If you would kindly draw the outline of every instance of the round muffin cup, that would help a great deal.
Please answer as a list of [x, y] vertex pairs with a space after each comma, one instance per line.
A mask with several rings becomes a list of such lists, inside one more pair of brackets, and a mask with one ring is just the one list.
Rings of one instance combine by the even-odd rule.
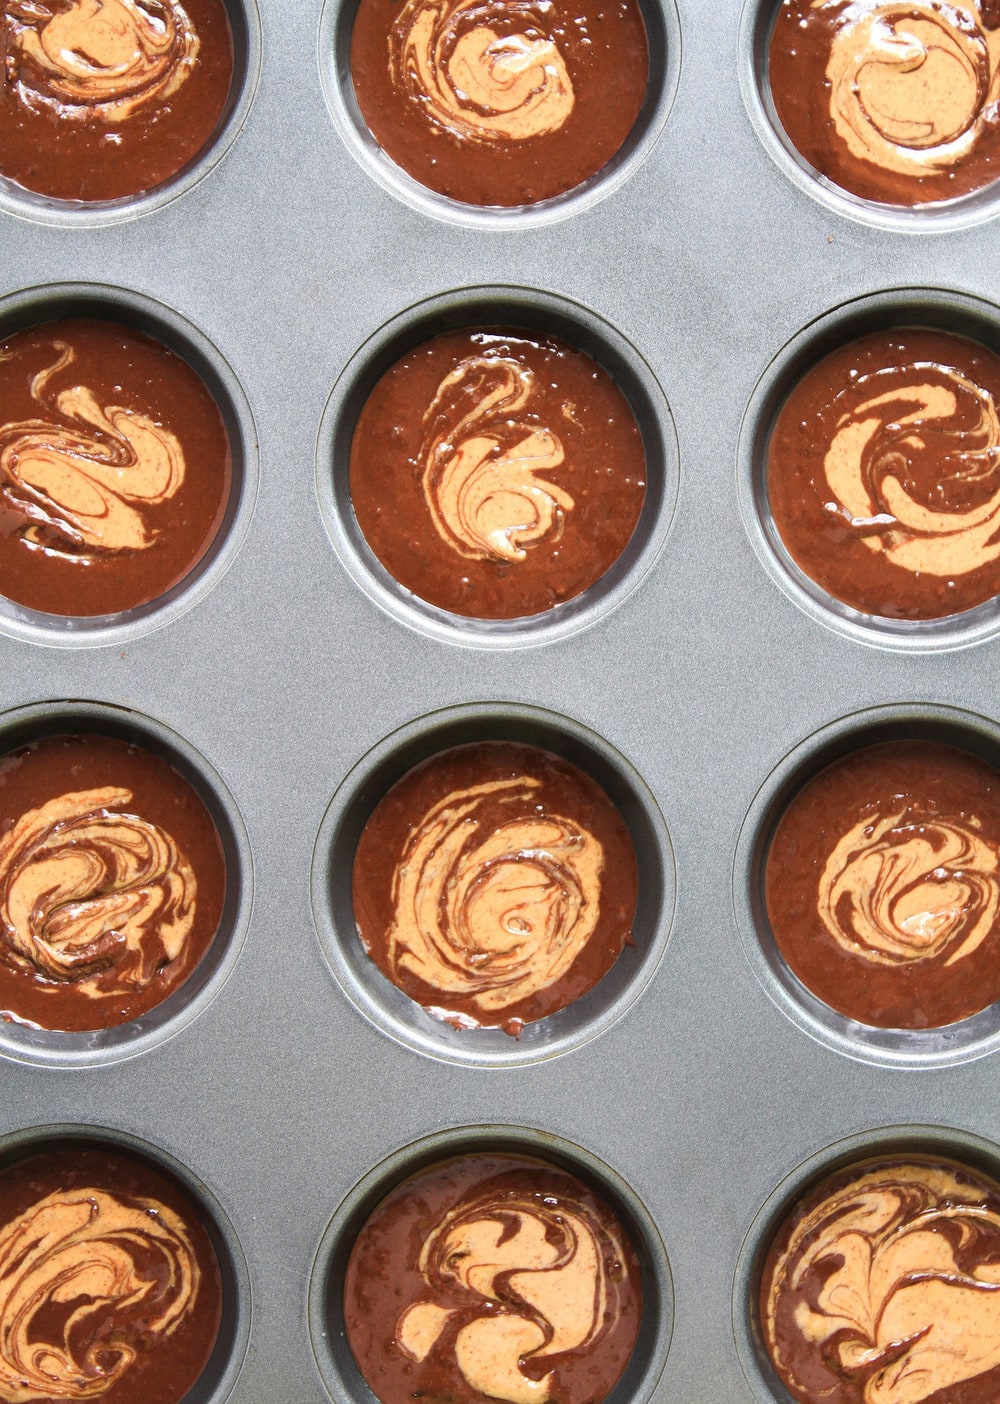
[[[401, 1044], [428, 1056], [476, 1067], [525, 1065], [550, 1058], [590, 1041], [616, 1022], [639, 996], [656, 970], [668, 937], [674, 902], [674, 863], [669, 837], [653, 796], [627, 761], [603, 740], [569, 719], [538, 709], [495, 704], [446, 709], [408, 724], [376, 746], [351, 770], [336, 793], [320, 828], [313, 859], [312, 891], [314, 916], [323, 952], [344, 994], [370, 1022]], [[490, 741], [516, 741], [558, 754], [595, 780], [617, 807], [629, 831], [638, 862], [639, 882], [632, 946], [627, 946], [605, 977], [585, 995], [550, 1016], [525, 1025], [518, 1039], [498, 1029], [457, 1029], [434, 1018], [386, 978], [366, 954], [357, 932], [352, 899], [352, 870], [357, 842], [368, 818], [385, 793], [414, 766], [436, 754], [464, 744]]]
[[740, 1364], [754, 1399], [763, 1404], [795, 1404], [794, 1398], [779, 1377], [764, 1346], [758, 1304], [764, 1266], [770, 1247], [786, 1214], [821, 1180], [853, 1164], [878, 1157], [932, 1156], [963, 1163], [1000, 1183], [1000, 1146], [970, 1133], [941, 1126], [903, 1125], [863, 1131], [823, 1148], [792, 1170], [771, 1194], [756, 1215], [743, 1244], [736, 1267], [732, 1303], [733, 1330]]
[[253, 510], [257, 487], [257, 435], [249, 404], [237, 378], [217, 349], [195, 327], [169, 308], [131, 291], [91, 284], [58, 284], [29, 288], [0, 300], [0, 342], [24, 330], [68, 318], [91, 318], [131, 327], [156, 341], [185, 361], [199, 376], [218, 407], [229, 439], [232, 463], [229, 498], [221, 524], [206, 551], [186, 576], [164, 593], [145, 604], [115, 614], [73, 617], [43, 613], [0, 596], [0, 632], [37, 643], [71, 647], [118, 644], [175, 620], [205, 595], [228, 569], [243, 540]]
[[976, 643], [1000, 634], [1000, 595], [959, 614], [934, 619], [904, 620], [867, 615], [830, 595], [801, 569], [784, 545], [773, 518], [768, 495], [767, 460], [770, 435], [784, 400], [804, 374], [830, 353], [871, 332], [913, 327], [944, 331], [979, 343], [1000, 355], [1000, 308], [966, 294], [940, 289], [901, 288], [877, 293], [839, 306], [805, 327], [777, 354], [757, 384], [742, 421], [738, 456], [738, 487], [744, 524], [754, 549], [773, 580], [810, 618], [855, 640], [885, 648], [916, 651], [942, 651]]
[[[677, 442], [669, 407], [654, 375], [637, 350], [606, 322], [580, 305], [533, 289], [489, 285], [454, 291], [415, 305], [384, 325], [363, 344], [337, 381], [322, 418], [317, 453], [317, 489], [323, 521], [339, 559], [360, 587], [385, 611], [432, 638], [482, 648], [518, 647], [563, 638], [609, 612], [633, 590], [658, 557], [670, 527], [677, 493]], [[617, 560], [587, 591], [553, 608], [525, 618], [488, 620], [459, 616], [425, 602], [397, 582], [370, 549], [356, 520], [350, 494], [349, 465], [352, 438], [360, 412], [378, 379], [405, 353], [446, 331], [492, 327], [553, 335], [592, 358], [608, 372], [628, 401], [643, 439], [646, 457], [646, 493], [635, 531]]]
[[92, 1149], [121, 1153], [149, 1163], [152, 1168], [174, 1181], [194, 1203], [218, 1260], [222, 1291], [222, 1313], [217, 1340], [202, 1374], [184, 1397], [184, 1404], [223, 1404], [233, 1390], [246, 1353], [251, 1319], [251, 1288], [246, 1260], [236, 1232], [215, 1196], [190, 1170], [165, 1151], [128, 1134], [102, 1126], [78, 1124], [29, 1127], [0, 1136], [0, 1172], [32, 1156], [53, 1152]]
[[737, 921], [748, 959], [758, 980], [783, 1014], [809, 1036], [837, 1052], [860, 1061], [891, 1067], [940, 1067], [974, 1060], [1000, 1048], [1000, 1003], [994, 1004], [959, 1022], [931, 1029], [890, 1029], [864, 1025], [830, 1008], [804, 985], [785, 962], [772, 935], [764, 901], [764, 875], [769, 844], [789, 802], [816, 775], [829, 764], [866, 747], [896, 740], [925, 740], [955, 746], [1000, 769], [1000, 724], [968, 712], [927, 704], [897, 705], [859, 712], [826, 726], [798, 746], [773, 770], [757, 794], [743, 823], [736, 849], [733, 874], [733, 897]]
[[667, 121], [677, 87], [681, 58], [681, 29], [674, 0], [639, 0], [649, 51], [649, 77], [645, 99], [632, 130], [615, 156], [599, 172], [570, 191], [532, 205], [509, 208], [483, 207], [458, 202], [426, 188], [389, 158], [374, 139], [359, 109], [351, 77], [350, 47], [358, 0], [325, 0], [319, 25], [319, 68], [325, 99], [338, 134], [359, 164], [391, 195], [425, 215], [471, 228], [528, 228], [555, 222], [588, 208], [615, 191], [647, 156]]
[[117, 738], [163, 758], [190, 784], [207, 809], [219, 835], [226, 864], [227, 886], [221, 920], [208, 950], [187, 980], [147, 1013], [130, 1022], [106, 1028], [79, 1032], [39, 1029], [14, 1022], [0, 1022], [0, 1057], [57, 1068], [81, 1067], [117, 1062], [137, 1055], [165, 1042], [190, 1022], [212, 1001], [236, 964], [249, 918], [252, 896], [252, 866], [249, 842], [239, 811], [220, 777], [192, 747], [163, 725], [124, 708], [84, 701], [40, 703], [0, 715], [0, 755], [51, 736], [93, 734]]
[[213, 134], [198, 154], [171, 178], [150, 190], [136, 195], [108, 201], [82, 202], [58, 199], [33, 192], [0, 174], [0, 210], [37, 222], [73, 228], [101, 227], [124, 221], [162, 208], [199, 182], [223, 158], [245, 125], [258, 80], [262, 48], [261, 25], [256, 0], [224, 0], [233, 40], [233, 75], [228, 97]]
[[957, 199], [919, 206], [901, 206], [864, 199], [841, 188], [815, 168], [797, 150], [780, 121], [771, 95], [768, 58], [770, 39], [782, 0], [745, 0], [740, 29], [739, 77], [744, 103], [754, 129], [765, 150], [783, 172], [798, 188], [832, 213], [848, 219], [900, 233], [922, 234], [951, 232], [978, 224], [994, 216], [1000, 208], [1000, 180]]
[[338, 1207], [321, 1240], [313, 1263], [308, 1302], [309, 1328], [316, 1363], [330, 1396], [340, 1404], [377, 1404], [377, 1400], [357, 1366], [347, 1340], [343, 1304], [344, 1278], [353, 1243], [372, 1211], [397, 1184], [433, 1164], [456, 1156], [504, 1152], [536, 1157], [566, 1171], [594, 1187], [616, 1213], [638, 1256], [641, 1271], [642, 1315], [636, 1346], [624, 1373], [607, 1398], [607, 1404], [645, 1404], [658, 1382], [669, 1348], [673, 1322], [673, 1292], [668, 1258], [655, 1224], [641, 1202], [613, 1170], [589, 1152], [541, 1130], [510, 1126], [454, 1127], [423, 1138], [388, 1157], [353, 1188]]

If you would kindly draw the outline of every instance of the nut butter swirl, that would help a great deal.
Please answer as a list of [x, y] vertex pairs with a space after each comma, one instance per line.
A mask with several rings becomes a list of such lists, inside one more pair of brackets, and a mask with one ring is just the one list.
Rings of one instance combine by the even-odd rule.
[[[1000, 31], [985, 29], [978, 5], [960, 0], [911, 0], [907, 3], [855, 2], [844, 6], [842, 19], [832, 40], [826, 74], [830, 87], [830, 112], [837, 132], [853, 156], [895, 173], [919, 177], [945, 172], [969, 154], [987, 125], [996, 125], [1000, 90]], [[813, 9], [831, 9], [831, 0], [814, 0]]]
[[[19, 535], [28, 547], [86, 564], [119, 552], [146, 550], [158, 537], [146, 523], [141, 508], [155, 507], [175, 495], [185, 478], [185, 459], [180, 443], [170, 431], [138, 411], [114, 405], [104, 407], [86, 386], [72, 386], [53, 396], [51, 407], [63, 422], [42, 418], [0, 425], [0, 494], [7, 506], [27, 520]], [[68, 344], [56, 341], [57, 361], [31, 379], [31, 394], [41, 410], [48, 410], [47, 383], [72, 364], [76, 355]]]
[[[616, 1287], [608, 1265], [623, 1262], [624, 1248], [583, 1204], [566, 1195], [521, 1195], [509, 1192], [468, 1196], [429, 1229], [420, 1254], [419, 1269], [433, 1297], [409, 1306], [397, 1323], [396, 1343], [412, 1360], [423, 1361], [436, 1349], [449, 1321], [459, 1316], [464, 1320], [451, 1345], [459, 1370], [472, 1391], [513, 1404], [546, 1404], [552, 1394], [553, 1374], [534, 1380], [522, 1371], [522, 1362], [548, 1359], [563, 1352], [583, 1352], [604, 1332], [613, 1329], [620, 1312]], [[440, 1299], [454, 1301], [456, 1289], [468, 1296], [470, 1307], [482, 1309], [470, 1319], [469, 1309], [443, 1306]]]
[[199, 37], [179, 0], [9, 0], [5, 7], [7, 71], [21, 100], [30, 107], [43, 106], [70, 120], [94, 117], [111, 124], [125, 123], [139, 108], [168, 99], [187, 79], [200, 49]]
[[579, 824], [556, 815], [518, 816], [494, 823], [496, 804], [524, 807], [542, 783], [534, 778], [494, 781], [455, 790], [434, 806], [415, 828], [395, 871], [392, 886], [393, 921], [387, 937], [391, 972], [412, 974], [437, 991], [471, 1000], [484, 1019], [547, 988], [564, 975], [592, 936], [599, 916], [603, 846]]
[[63, 794], [21, 816], [0, 841], [0, 941], [12, 963], [37, 974], [46, 982], [71, 983], [86, 997], [146, 988], [164, 965], [180, 955], [194, 923], [197, 889], [195, 873], [170, 836], [157, 825], [122, 810], [133, 799], [129, 790], [109, 787]]
[[572, 509], [575, 501], [569, 493], [539, 475], [564, 463], [564, 450], [556, 433], [517, 418], [533, 396], [534, 372], [512, 357], [466, 357], [442, 380], [424, 420], [424, 440], [420, 452], [423, 493], [439, 536], [464, 558], [516, 562], [525, 560], [527, 548], [547, 537], [556, 542], [562, 534], [564, 514]]
[[[499, 5], [495, 0], [408, 0], [389, 33], [391, 80], [436, 127], [460, 139], [485, 144], [521, 141], [555, 132], [568, 120], [575, 103], [572, 83], [559, 47], [545, 32], [545, 17], [550, 5], [514, 0]], [[519, 31], [498, 33], [496, 24], [507, 30], [514, 24]]]
[[194, 1307], [202, 1275], [184, 1223], [170, 1207], [150, 1198], [127, 1203], [109, 1192], [87, 1187], [49, 1194], [0, 1230], [0, 1398], [7, 1404], [31, 1404], [35, 1401], [95, 1399], [109, 1391], [129, 1368], [138, 1354], [128, 1335], [137, 1340], [170, 1336]]
[[[976, 1177], [945, 1165], [886, 1162], [826, 1195], [802, 1216], [766, 1268], [761, 1303], [765, 1342], [779, 1373], [800, 1399], [863, 1400], [865, 1404], [921, 1404], [945, 1390], [980, 1377], [1000, 1366], [1000, 1220], [995, 1197]], [[817, 1389], [818, 1370], [828, 1375], [828, 1387]]]
[[[862, 398], [842, 414], [824, 461], [825, 478], [834, 499], [827, 508], [844, 519], [866, 547], [903, 569], [942, 578], [966, 575], [1000, 559], [1000, 418], [992, 395], [952, 367], [917, 362], [855, 378], [850, 391], [851, 400]], [[931, 488], [920, 494], [915, 485], [922, 479], [931, 479]]]

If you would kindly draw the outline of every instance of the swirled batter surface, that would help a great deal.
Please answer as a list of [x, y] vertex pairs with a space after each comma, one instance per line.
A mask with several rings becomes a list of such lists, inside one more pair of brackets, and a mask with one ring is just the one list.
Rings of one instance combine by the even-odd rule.
[[217, 1257], [194, 1203], [172, 1178], [137, 1157], [109, 1148], [83, 1145], [54, 1148], [18, 1162], [0, 1172], [0, 1400], [5, 1404], [70, 1404], [74, 1401], [98, 1401], [102, 1404], [180, 1404], [204, 1369], [216, 1340], [221, 1316], [221, 1281]]
[[468, 745], [441, 753], [407, 773], [381, 800], [366, 824], [356, 851], [353, 873], [354, 911], [364, 948], [387, 977], [436, 1016], [462, 1027], [501, 1026], [516, 1034], [524, 1023], [547, 1016], [586, 993], [606, 974], [630, 938], [637, 891], [636, 858], [626, 826], [606, 794], [588, 775], [550, 753], [523, 745], [496, 742]]
[[82, 735], [47, 739], [0, 758], [0, 1016], [63, 1030], [95, 1029], [125, 1022], [154, 1007], [188, 978], [213, 940], [221, 916], [227, 879], [219, 836], [206, 809], [189, 784], [160, 757], [112, 738]]
[[777, 9], [769, 47], [768, 78], [776, 112], [791, 142], [810, 165], [843, 189], [874, 202], [910, 206], [949, 200], [984, 187], [1000, 176], [1000, 7], [992, 0], [783, 0]]
[[228, 505], [232, 473], [230, 446], [220, 410], [199, 376], [177, 354], [130, 328], [87, 318], [44, 324], [0, 342], [0, 592], [17, 603], [44, 612], [75, 617], [111, 615], [151, 601], [181, 582], [211, 547]]
[[908, 741], [882, 744], [857, 751], [823, 769], [792, 800], [778, 823], [765, 863], [765, 897], [771, 932], [788, 965], [812, 992], [836, 1010], [867, 1025], [902, 1028], [938, 1027], [962, 1019], [1000, 999], [1000, 775], [972, 754], [937, 743]]
[[224, 0], [0, 0], [0, 173], [30, 191], [60, 199], [86, 202], [111, 200], [142, 193], [164, 183], [188, 165], [212, 139], [228, 99], [233, 76], [233, 42]]
[[955, 1163], [917, 1157], [871, 1160], [824, 1178], [793, 1208], [779, 1228], [764, 1265], [759, 1302], [763, 1341], [782, 1380], [799, 1404], [991, 1404], [1000, 1395], [1000, 1187], [978, 1171]]
[[767, 490], [774, 521], [783, 542], [801, 569], [831, 595], [868, 615], [899, 619], [933, 619], [960, 613], [1000, 594], [1000, 357], [977, 343], [937, 330], [905, 328], [870, 334], [835, 351], [807, 371], [792, 389], [775, 419], [767, 450]]
[[376, 1208], [355, 1240], [345, 1277], [344, 1306], [348, 1338], [357, 1363], [381, 1404], [409, 1404], [415, 1396], [473, 1404], [502, 1400], [510, 1404], [601, 1404], [624, 1370], [634, 1347], [641, 1316], [641, 1275], [635, 1252], [611, 1206], [595, 1191], [565, 1170], [527, 1157], [498, 1153], [466, 1156], [436, 1164], [398, 1185]]
[[578, 0], [570, 6], [543, 0], [415, 0], [361, 0], [352, 35], [351, 72], [360, 109], [377, 142], [396, 163], [425, 186], [463, 202], [483, 206], [524, 206], [570, 190], [600, 171], [623, 146], [639, 114], [647, 86], [648, 56], [645, 30], [637, 0], [616, 0], [610, 4]]
[[358, 524], [378, 559], [403, 586], [431, 604], [460, 615], [487, 619], [514, 618], [541, 613], [583, 593], [615, 563], [633, 534], [645, 497], [645, 451], [630, 405], [607, 373], [592, 358], [556, 339], [506, 331], [472, 330], [443, 334], [408, 353], [381, 376], [364, 405], [353, 436], [350, 465], [351, 498]]

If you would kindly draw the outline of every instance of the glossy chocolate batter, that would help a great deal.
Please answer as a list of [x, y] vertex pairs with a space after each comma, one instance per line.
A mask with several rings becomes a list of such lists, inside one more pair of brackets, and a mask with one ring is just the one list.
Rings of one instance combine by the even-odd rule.
[[99, 1029], [128, 1022], [156, 1006], [189, 977], [216, 935], [226, 892], [226, 865], [218, 833], [204, 805], [187, 781], [161, 757], [111, 737], [88, 734], [47, 738], [0, 758], [0, 1017], [67, 1031]]
[[138, 195], [165, 183], [188, 166], [216, 136], [233, 81], [234, 57], [232, 36], [224, 0], [0, 0], [0, 173], [30, 191], [63, 200], [94, 202]]
[[351, 70], [358, 106], [376, 141], [393, 161], [422, 184], [453, 199], [477, 206], [524, 206], [564, 193], [595, 175], [615, 156], [632, 130], [644, 98], [649, 75], [646, 30], [637, 0], [409, 0], [361, 0], [352, 33]]
[[474, 1404], [492, 1401], [600, 1404], [617, 1383], [633, 1351], [641, 1317], [641, 1277], [637, 1256], [612, 1208], [593, 1189], [562, 1169], [524, 1156], [496, 1153], [469, 1155], [436, 1164], [399, 1184], [370, 1215], [352, 1250], [345, 1279], [344, 1308], [348, 1339], [359, 1368], [381, 1404], [410, 1404], [416, 1399]]
[[492, 329], [446, 333], [410, 351], [381, 377], [364, 405], [354, 433], [350, 464], [351, 496], [358, 523], [374, 553], [401, 585], [435, 606], [469, 618], [508, 619], [539, 614], [579, 595], [598, 580], [620, 556], [635, 529], [645, 497], [645, 456], [643, 440], [628, 402], [607, 373], [585, 354], [554, 338]]
[[979, 1171], [948, 1160], [915, 1155], [867, 1160], [823, 1178], [785, 1217], [768, 1252], [762, 1277], [759, 1306], [763, 1341], [781, 1379], [799, 1404], [996, 1404], [1000, 1389], [1000, 1186]]
[[0, 1400], [5, 1404], [64, 1404], [91, 1399], [102, 1404], [180, 1404], [208, 1363], [221, 1321], [222, 1290], [218, 1260], [197, 1206], [172, 1177], [147, 1161], [117, 1149], [95, 1144], [48, 1150], [19, 1161], [0, 1173]]
[[791, 142], [808, 163], [840, 188], [868, 200], [904, 207], [950, 200], [987, 186], [1000, 176], [1000, 4], [993, 0], [784, 0], [776, 6], [769, 50], [768, 78], [776, 112]]
[[220, 410], [202, 380], [186, 362], [159, 343], [125, 325], [90, 319], [74, 319], [44, 324], [16, 334], [0, 344], [0, 594], [33, 610], [71, 617], [111, 615], [150, 602], [182, 581], [209, 549], [221, 525], [228, 504], [232, 475], [230, 443]]
[[353, 867], [353, 903], [359, 934], [367, 953], [388, 978], [436, 1017], [461, 1027], [501, 1027], [516, 1035], [524, 1023], [546, 1017], [587, 993], [606, 974], [630, 939], [637, 892], [637, 862], [625, 822], [602, 789], [585, 773], [549, 752], [516, 743], [488, 741], [443, 751], [410, 771], [379, 802], [361, 834]]
[[900, 328], [868, 335], [833, 352], [810, 369], [790, 392], [776, 418], [767, 448], [767, 489], [774, 521], [783, 542], [800, 568], [828, 593], [865, 614], [896, 619], [936, 619], [965, 611], [1000, 594], [1000, 356], [976, 343], [935, 329]]
[[832, 1008], [863, 1024], [894, 1028], [934, 1028], [966, 1018], [1000, 999], [1000, 776], [990, 765], [966, 752], [931, 741], [899, 741], [863, 748], [827, 766], [794, 797], [777, 826], [765, 863], [765, 895], [769, 924], [780, 952], [803, 984]]

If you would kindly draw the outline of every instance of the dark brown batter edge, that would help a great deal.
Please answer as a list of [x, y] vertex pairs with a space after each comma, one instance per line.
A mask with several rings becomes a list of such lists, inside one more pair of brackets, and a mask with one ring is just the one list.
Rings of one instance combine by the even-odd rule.
[[[435, 606], [467, 618], [510, 619], [540, 614], [582, 594], [614, 564], [633, 535], [645, 498], [645, 450], [629, 402], [608, 374], [586, 354], [555, 338], [501, 329], [473, 329], [443, 334], [409, 351], [383, 375], [367, 398], [354, 432], [350, 460], [350, 494], [358, 524], [374, 554], [403, 587]], [[500, 533], [490, 539], [490, 524]]]
[[[578, 0], [571, 6], [513, 0], [361, 0], [352, 32], [351, 75], [360, 110], [377, 143], [399, 167], [430, 189], [472, 206], [525, 206], [567, 192], [601, 171], [625, 143], [639, 115], [647, 87], [649, 63], [645, 28], [637, 0]], [[530, 49], [533, 59], [525, 74], [503, 71], [512, 48], [516, 68]]]
[[[220, 0], [147, 0], [140, 7], [131, 0], [108, 0], [81, 23], [81, 33], [98, 33], [85, 57], [101, 81], [80, 83], [38, 54], [37, 42], [58, 52], [63, 44], [46, 40], [45, 29], [89, 8], [84, 0], [4, 0], [0, 7], [0, 174], [32, 192], [66, 201], [101, 202], [139, 195], [160, 186], [184, 170], [214, 139], [229, 98], [234, 72], [233, 39], [225, 4]], [[136, 23], [146, 39], [136, 48], [136, 68], [117, 82], [100, 71], [106, 61], [110, 76], [121, 56], [98, 31]], [[174, 41], [165, 51], [157, 50], [156, 30], [170, 26]], [[133, 111], [115, 107], [115, 98], [128, 102], [140, 98]], [[196, 40], [183, 42], [190, 32]]]
[[875, 1027], [922, 1029], [941, 1027], [967, 1017], [1000, 1000], [1000, 776], [989, 764], [962, 750], [931, 741], [898, 741], [863, 748], [827, 766], [796, 794], [782, 815], [768, 849], [764, 877], [767, 917], [775, 942], [791, 970], [820, 1000], [850, 1018]]
[[[57, 1404], [85, 1398], [105, 1404], [181, 1404], [205, 1368], [218, 1336], [223, 1304], [219, 1262], [198, 1207], [172, 1176], [143, 1159], [115, 1148], [90, 1144], [52, 1148], [18, 1161], [0, 1173], [0, 1399], [9, 1404]], [[97, 1278], [103, 1290], [81, 1280], [84, 1269], [105, 1264], [115, 1270]], [[44, 1370], [60, 1379], [60, 1388], [45, 1387]], [[10, 1388], [26, 1377], [30, 1389]], [[23, 1316], [15, 1320], [16, 1305], [21, 1304]], [[41, 1356], [43, 1344], [54, 1353]]]
[[[438, 1163], [402, 1182], [374, 1210], [354, 1242], [345, 1277], [344, 1310], [348, 1340], [361, 1372], [381, 1404], [412, 1404], [413, 1399], [448, 1400], [455, 1404], [526, 1400], [527, 1395], [566, 1404], [600, 1404], [614, 1388], [632, 1354], [642, 1317], [641, 1274], [637, 1256], [614, 1211], [599, 1194], [567, 1171], [527, 1156], [499, 1153], [468, 1155]], [[505, 1366], [468, 1379], [460, 1365], [466, 1347], [478, 1348]], [[482, 1265], [474, 1288], [465, 1277], [483, 1263], [498, 1268], [486, 1283]], [[564, 1285], [567, 1296], [560, 1302], [552, 1288]], [[548, 1378], [548, 1393], [541, 1393], [537, 1382]]]
[[[190, 977], [217, 934], [228, 876], [220, 838], [206, 808], [189, 783], [161, 757], [114, 737], [84, 734], [48, 737], [0, 757], [0, 1017], [65, 1031], [100, 1029], [131, 1021], [158, 1005]], [[62, 866], [54, 876], [67, 883], [67, 863], [82, 852], [91, 868], [84, 876], [74, 871], [69, 892], [53, 884], [54, 902], [30, 870], [53, 856]], [[24, 920], [22, 893], [41, 888], [31, 922]], [[130, 922], [142, 922], [141, 941], [129, 943]], [[69, 796], [66, 812], [44, 808]], [[36, 939], [53, 945], [56, 955], [34, 945]], [[134, 867], [128, 865], [129, 850], [138, 854]]]
[[871, 333], [836, 350], [806, 371], [779, 408], [767, 447], [767, 491], [774, 522], [786, 548], [800, 568], [827, 593], [867, 615], [892, 619], [937, 619], [961, 613], [997, 596], [1000, 586], [1000, 357], [979, 343], [933, 328], [897, 328]]
[[784, 1216], [764, 1262], [758, 1305], [763, 1343], [782, 1381], [799, 1404], [979, 1404], [994, 1404], [1000, 1393], [1000, 1186], [980, 1171], [944, 1158], [913, 1154], [865, 1160], [823, 1178]]
[[594, 780], [566, 761], [538, 748], [506, 742], [464, 745], [441, 753], [415, 767], [387, 792], [367, 821], [356, 850], [352, 881], [355, 918], [363, 947], [384, 975], [432, 1014], [459, 1027], [500, 1027], [516, 1035], [524, 1024], [548, 1016], [589, 992], [608, 972], [630, 939], [637, 894], [637, 866], [630, 835], [617, 809]]
[[[206, 554], [222, 525], [232, 485], [232, 453], [221, 411], [201, 378], [180, 356], [131, 327], [88, 317], [43, 324], [13, 335], [0, 344], [0, 593], [18, 604], [44, 613], [79, 618], [116, 614], [151, 602], [182, 582]], [[27, 465], [40, 454], [74, 469], [73, 497], [53, 491]], [[120, 545], [115, 538], [116, 513], [133, 520], [133, 535]], [[156, 471], [148, 471], [149, 453], [159, 455]], [[82, 499], [89, 513], [81, 522], [77, 508]]]
[[[1000, 176], [1000, 123], [997, 112], [1000, 6], [993, 0], [969, 0], [960, 7], [976, 18], [956, 26], [953, 8], [937, 0], [909, 3], [890, 0], [833, 0], [818, 6], [811, 0], [786, 0], [773, 6], [775, 16], [768, 51], [768, 83], [779, 120], [793, 146], [815, 170], [849, 193], [874, 202], [911, 207], [951, 200], [986, 187]], [[864, 73], [836, 69], [844, 78], [830, 79], [827, 70], [839, 39], [877, 13], [884, 22], [882, 32], [893, 40], [871, 58]], [[858, 128], [853, 151], [831, 112], [831, 97], [850, 113]], [[925, 53], [937, 48], [933, 63], [919, 60], [919, 51], [900, 52], [908, 34], [913, 39], [913, 19], [920, 21]], [[934, 106], [927, 107], [927, 87], [943, 89], [945, 103], [934, 126]], [[895, 104], [911, 121], [872, 121], [879, 110], [892, 112]], [[930, 168], [919, 167], [913, 157], [933, 146], [939, 154]], [[905, 154], [894, 158], [903, 169], [888, 168], [882, 163], [891, 147]], [[893, 86], [880, 97], [864, 86], [884, 81]], [[899, 57], [895, 63], [885, 56], [894, 43]]]

